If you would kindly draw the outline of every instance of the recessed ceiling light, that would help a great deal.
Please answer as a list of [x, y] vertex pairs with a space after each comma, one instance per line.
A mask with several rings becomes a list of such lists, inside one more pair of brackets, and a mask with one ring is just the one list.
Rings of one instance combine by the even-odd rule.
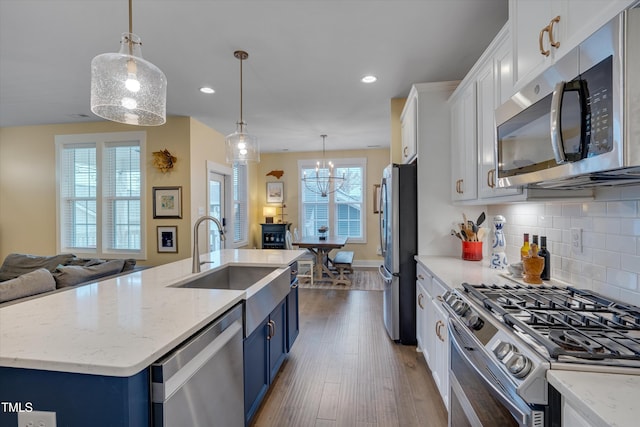
[[373, 75], [366, 75], [360, 79], [364, 83], [372, 83], [376, 81], [377, 81], [377, 77]]
[[215, 90], [213, 88], [209, 87], [201, 87], [200, 90], [203, 93], [207, 94], [211, 94], [215, 93]]

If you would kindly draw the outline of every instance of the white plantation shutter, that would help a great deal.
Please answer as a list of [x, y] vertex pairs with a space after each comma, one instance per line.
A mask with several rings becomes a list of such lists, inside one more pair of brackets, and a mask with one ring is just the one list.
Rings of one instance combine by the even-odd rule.
[[115, 258], [122, 257], [145, 258], [144, 235], [144, 156], [145, 132], [120, 133], [56, 136], [56, 145], [58, 184], [59, 251], [81, 255]]
[[238, 163], [233, 165], [233, 212], [234, 216], [233, 227], [233, 238], [234, 244], [246, 243], [248, 239], [248, 174], [247, 165]]
[[124, 141], [122, 142], [109, 142], [104, 144], [103, 159], [103, 204], [102, 208], [103, 216], [103, 247], [105, 251], [110, 252], [123, 250], [128, 251], [139, 251], [141, 247], [141, 176], [140, 147], [137, 141]]
[[95, 250], [97, 243], [96, 229], [97, 225], [97, 212], [96, 208], [97, 184], [96, 149], [94, 143], [80, 143], [64, 146], [62, 156], [60, 169], [61, 175], [59, 182], [61, 199], [60, 198], [61, 240], [62, 246], [70, 250], [81, 249]]

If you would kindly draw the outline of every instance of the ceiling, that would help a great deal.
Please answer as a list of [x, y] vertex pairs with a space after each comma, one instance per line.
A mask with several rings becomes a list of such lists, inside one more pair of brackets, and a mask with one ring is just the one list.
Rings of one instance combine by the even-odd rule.
[[[141, 36], [143, 57], [162, 69], [168, 79], [167, 115], [191, 116], [224, 134], [233, 132], [240, 115], [240, 62], [232, 54], [241, 48], [250, 54], [243, 64], [244, 118], [249, 132], [259, 137], [262, 152], [311, 151], [322, 149], [321, 134], [327, 134], [326, 150], [389, 147], [390, 138], [390, 99], [407, 97], [412, 83], [462, 79], [508, 18], [507, 0], [280, 0], [133, 0], [133, 32]], [[90, 61], [96, 55], [119, 50], [120, 33], [128, 31], [128, 0], [0, 0], [0, 127], [95, 121], [100, 119], [90, 112]], [[360, 83], [361, 76], [374, 73], [379, 80], [372, 84]], [[212, 95], [203, 95], [198, 88], [209, 85], [217, 91]]]

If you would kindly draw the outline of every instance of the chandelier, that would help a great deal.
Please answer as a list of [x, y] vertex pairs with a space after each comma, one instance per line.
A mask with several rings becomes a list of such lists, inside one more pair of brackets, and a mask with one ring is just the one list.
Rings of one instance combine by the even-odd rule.
[[316, 164], [315, 173], [308, 177], [305, 171], [302, 179], [307, 189], [324, 197], [331, 193], [338, 191], [345, 185], [346, 179], [344, 174], [341, 176], [334, 175], [334, 166], [331, 161], [327, 162], [325, 158], [325, 147], [327, 135], [321, 135], [323, 140], [322, 161], [318, 161]]
[[260, 162], [260, 156], [258, 140], [256, 136], [246, 133], [246, 124], [243, 120], [243, 71], [242, 64], [248, 57], [248, 53], [240, 50], [234, 52], [234, 57], [240, 60], [240, 120], [237, 124], [236, 131], [225, 138], [226, 152], [226, 159], [227, 163], [246, 163], [250, 161]]
[[133, 34], [132, 13], [132, 0], [129, 0], [129, 33], [122, 33], [120, 51], [116, 53], [107, 53], [96, 56], [91, 62], [91, 111], [100, 117], [115, 122], [144, 126], [155, 126], [164, 124], [166, 120], [166, 91], [167, 83], [165, 75], [158, 67], [142, 58], [141, 49], [142, 42], [139, 36]]

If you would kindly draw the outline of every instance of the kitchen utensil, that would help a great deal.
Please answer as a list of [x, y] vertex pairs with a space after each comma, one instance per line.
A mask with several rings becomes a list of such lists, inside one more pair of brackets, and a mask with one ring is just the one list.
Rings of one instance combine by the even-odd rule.
[[481, 226], [484, 221], [485, 221], [486, 217], [484, 212], [482, 212], [477, 219], [475, 224], [479, 227]]

